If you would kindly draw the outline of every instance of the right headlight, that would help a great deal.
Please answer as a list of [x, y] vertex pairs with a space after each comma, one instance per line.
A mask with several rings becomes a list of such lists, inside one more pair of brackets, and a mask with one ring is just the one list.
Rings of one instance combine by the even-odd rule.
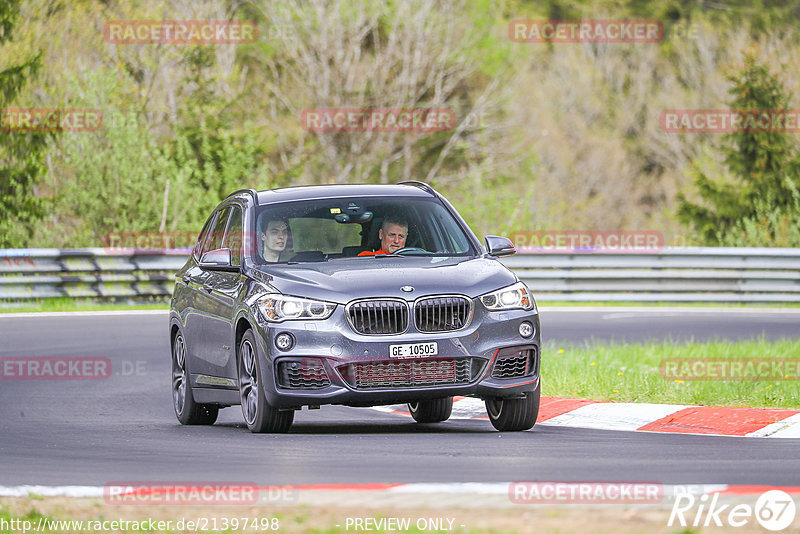
[[534, 298], [523, 282], [518, 282], [510, 286], [485, 294], [480, 297], [481, 302], [488, 310], [495, 311], [518, 309], [529, 310], [536, 310]]
[[287, 296], [279, 294], [268, 294], [260, 299], [258, 303], [258, 308], [266, 320], [273, 322], [278, 322], [286, 320], [298, 319], [307, 320], [318, 320], [327, 319], [334, 311], [336, 304], [328, 302], [296, 297]]

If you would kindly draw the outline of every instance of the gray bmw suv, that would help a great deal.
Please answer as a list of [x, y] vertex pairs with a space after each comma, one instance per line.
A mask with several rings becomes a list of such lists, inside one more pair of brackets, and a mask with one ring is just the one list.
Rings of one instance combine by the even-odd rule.
[[360, 407], [407, 403], [412, 417], [419, 423], [443, 422], [451, 416], [454, 395], [483, 398], [492, 426], [503, 431], [529, 430], [536, 422], [540, 396], [540, 338], [538, 312], [531, 292], [498, 258], [516, 253], [512, 242], [505, 238], [488, 235], [482, 245], [450, 203], [430, 186], [421, 182], [405, 182], [395, 185], [332, 185], [295, 187], [262, 191], [242, 190], [229, 195], [210, 215], [186, 264], [177, 273], [170, 314], [173, 404], [177, 417], [182, 424], [214, 424], [220, 408], [241, 404], [244, 419], [251, 432], [288, 432], [296, 410], [334, 404]]

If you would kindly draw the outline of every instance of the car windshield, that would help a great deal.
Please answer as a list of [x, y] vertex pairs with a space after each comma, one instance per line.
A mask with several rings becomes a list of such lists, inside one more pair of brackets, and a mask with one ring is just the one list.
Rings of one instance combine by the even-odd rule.
[[452, 215], [438, 199], [413, 197], [349, 197], [345, 198], [320, 199], [271, 204], [258, 207], [255, 219], [256, 253], [253, 259], [258, 263], [276, 263], [324, 261], [348, 258], [370, 261], [388, 256], [474, 256], [474, 250], [465, 232]]

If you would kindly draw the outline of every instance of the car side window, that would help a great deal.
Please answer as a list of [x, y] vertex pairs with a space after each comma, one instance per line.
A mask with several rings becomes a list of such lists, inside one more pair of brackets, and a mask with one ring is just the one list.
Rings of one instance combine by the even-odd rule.
[[232, 265], [241, 265], [242, 235], [242, 211], [238, 206], [234, 206], [230, 218], [223, 240], [222, 247], [231, 249], [231, 257]]
[[203, 248], [204, 243], [207, 241], [208, 235], [215, 219], [214, 215], [217, 213], [211, 213], [213, 214], [209, 217], [204, 226], [193, 249], [192, 254], [195, 258], [195, 259], [199, 261]]
[[203, 248], [202, 253], [222, 248], [222, 241], [231, 210], [230, 205], [220, 212], [214, 224], [213, 229]]

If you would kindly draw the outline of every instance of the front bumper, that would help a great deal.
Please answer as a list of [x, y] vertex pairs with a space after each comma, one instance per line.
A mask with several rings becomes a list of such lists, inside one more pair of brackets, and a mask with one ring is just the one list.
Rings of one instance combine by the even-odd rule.
[[[500, 312], [479, 311], [477, 305], [471, 323], [461, 331], [442, 333], [421, 333], [413, 327], [401, 335], [363, 335], [353, 332], [340, 309], [325, 321], [291, 321], [259, 324], [259, 357], [264, 378], [262, 387], [269, 404], [280, 409], [331, 404], [358, 406], [385, 405], [452, 396], [473, 396], [483, 398], [520, 396], [539, 387], [540, 349], [539, 321], [537, 312], [519, 310]], [[390, 357], [390, 345], [431, 342], [438, 342], [438, 355], [426, 358], [400, 359]], [[282, 333], [290, 333], [295, 341], [291, 350], [281, 351], [276, 347], [275, 337]], [[519, 334], [519, 325], [527, 321], [533, 325], [534, 333], [526, 339]]]

